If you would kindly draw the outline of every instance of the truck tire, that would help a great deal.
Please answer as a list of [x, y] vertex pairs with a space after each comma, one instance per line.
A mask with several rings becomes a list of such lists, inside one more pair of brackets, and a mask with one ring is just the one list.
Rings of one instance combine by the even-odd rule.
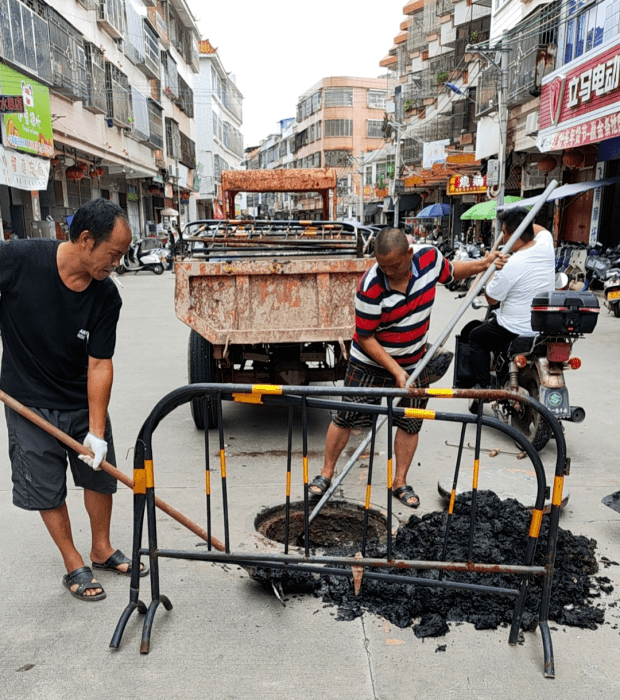
[[[551, 438], [552, 434], [551, 428], [541, 415], [536, 411], [525, 405], [524, 410], [522, 414], [515, 412], [511, 415], [511, 425], [525, 436], [532, 444], [535, 450], [539, 451], [543, 449]], [[531, 367], [527, 367], [523, 371], [519, 373], [519, 386], [526, 390], [531, 398], [538, 400], [540, 395], [539, 386], [540, 386], [538, 374]]]
[[[192, 330], [189, 337], [188, 350], [188, 380], [189, 384], [210, 382], [215, 380], [215, 362], [213, 358], [213, 346], [196, 332]], [[203, 431], [206, 425], [208, 429], [217, 427], [217, 411], [215, 399], [206, 399], [206, 416], [205, 412], [205, 399], [195, 399], [190, 402], [190, 409], [196, 428]]]

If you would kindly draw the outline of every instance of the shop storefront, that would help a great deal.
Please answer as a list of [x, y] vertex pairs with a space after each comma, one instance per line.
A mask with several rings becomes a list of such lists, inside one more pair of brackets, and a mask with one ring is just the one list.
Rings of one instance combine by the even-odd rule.
[[5, 65], [0, 63], [0, 102], [2, 142], [0, 153], [0, 184], [1, 236], [6, 239], [12, 235], [22, 238], [48, 236], [52, 235], [54, 230], [42, 222], [41, 201], [38, 193], [47, 191], [50, 168], [50, 159], [54, 154], [51, 114], [48, 88]]
[[[575, 185], [574, 195], [558, 200], [555, 219], [555, 233], [558, 239], [592, 244], [598, 239], [606, 246], [615, 245], [620, 239], [620, 211], [618, 206], [620, 185], [612, 179], [620, 173], [618, 141], [620, 137], [620, 36], [548, 75], [543, 81], [541, 100], [540, 124], [537, 146], [542, 153], [553, 154], [562, 164], [562, 183]], [[597, 188], [596, 181], [612, 178], [611, 184]]]

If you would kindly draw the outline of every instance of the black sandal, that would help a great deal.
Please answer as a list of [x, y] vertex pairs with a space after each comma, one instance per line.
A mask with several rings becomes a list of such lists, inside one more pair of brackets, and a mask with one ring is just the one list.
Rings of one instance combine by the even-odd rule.
[[[316, 497], [321, 497], [324, 495], [331, 485], [331, 479], [326, 478], [322, 475], [317, 475], [309, 485], [309, 495]], [[316, 487], [316, 491], [310, 487]]]
[[[106, 598], [106, 594], [103, 588], [99, 582], [93, 582], [94, 575], [90, 567], [83, 566], [63, 576], [62, 583], [69, 591], [73, 596], [81, 600], [92, 602], [98, 601]], [[100, 593], [93, 595], [84, 595], [86, 591], [92, 589], [101, 589]], [[79, 584], [75, 591], [70, 588], [75, 584]]]
[[[392, 496], [398, 500], [404, 505], [408, 507], [413, 509], [417, 509], [420, 504], [419, 498], [413, 489], [410, 485], [404, 485], [392, 491]], [[416, 498], [417, 499], [415, 503], [409, 503], [408, 500], [412, 498]]]
[[[121, 575], [131, 576], [131, 560], [119, 550], [117, 550], [103, 563], [92, 562], [92, 568], [95, 569], [111, 571]], [[148, 572], [148, 568], [141, 563], [140, 576], [141, 577], [145, 576]], [[123, 571], [118, 568], [121, 564], [129, 564], [127, 571]]]

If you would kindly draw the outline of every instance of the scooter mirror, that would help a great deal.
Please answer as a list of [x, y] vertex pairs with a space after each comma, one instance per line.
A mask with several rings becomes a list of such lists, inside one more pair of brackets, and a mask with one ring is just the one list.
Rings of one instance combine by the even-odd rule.
[[480, 309], [484, 307], [484, 304], [482, 300], [478, 298], [477, 298], [472, 301], [472, 308], [476, 309], [476, 310]]
[[568, 274], [561, 272], [555, 274], [555, 290], [562, 290], [567, 288], [569, 284], [569, 279]]

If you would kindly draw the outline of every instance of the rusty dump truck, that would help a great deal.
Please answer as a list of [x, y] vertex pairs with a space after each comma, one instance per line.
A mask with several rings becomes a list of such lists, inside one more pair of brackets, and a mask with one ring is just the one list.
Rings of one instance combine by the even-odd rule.
[[[190, 327], [188, 354], [188, 382], [303, 384], [343, 379], [354, 326], [354, 294], [357, 282], [372, 263], [366, 231], [354, 224], [328, 220], [329, 205], [335, 206], [336, 172], [328, 169], [267, 171], [261, 178], [262, 171], [222, 173], [222, 182], [227, 209], [234, 206], [234, 194], [240, 191], [281, 191], [296, 192], [319, 191], [324, 197], [324, 221], [260, 220], [202, 220], [188, 223], [181, 234], [181, 253], [175, 261], [175, 308], [177, 316]], [[217, 426], [217, 418], [213, 402], [197, 400], [192, 403], [192, 416], [198, 429]]]

